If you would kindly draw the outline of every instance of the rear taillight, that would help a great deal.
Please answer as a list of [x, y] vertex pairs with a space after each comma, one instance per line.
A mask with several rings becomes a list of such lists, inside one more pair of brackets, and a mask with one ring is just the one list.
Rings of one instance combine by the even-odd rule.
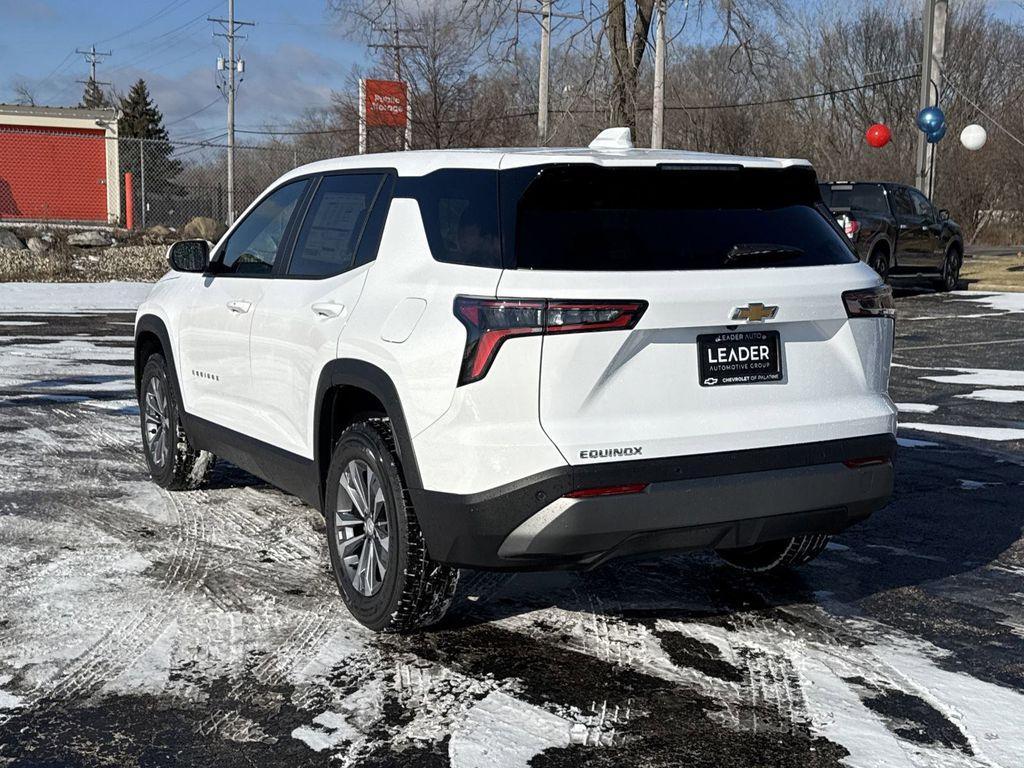
[[850, 217], [843, 217], [843, 227], [846, 234], [850, 239], [854, 239], [861, 226], [858, 221]]
[[628, 330], [636, 325], [648, 305], [642, 301], [572, 301], [537, 299], [495, 299], [457, 296], [454, 305], [454, 313], [467, 329], [467, 340], [458, 385], [475, 382], [484, 377], [504, 341], [512, 337], [545, 334], [589, 332], [608, 330]]
[[846, 467], [852, 469], [857, 469], [865, 467], [886, 464], [891, 460], [886, 456], [879, 456], [877, 457], [868, 457], [856, 459], [848, 459], [843, 462]]
[[894, 318], [896, 311], [891, 289], [888, 285], [883, 285], [873, 288], [843, 292], [842, 297], [846, 309], [847, 315], [851, 318], [877, 317]]
[[570, 492], [564, 495], [568, 498], [582, 499], [583, 498], [592, 498], [617, 495], [627, 495], [643, 493], [648, 486], [648, 483], [635, 483], [612, 486], [606, 486], [582, 489]]

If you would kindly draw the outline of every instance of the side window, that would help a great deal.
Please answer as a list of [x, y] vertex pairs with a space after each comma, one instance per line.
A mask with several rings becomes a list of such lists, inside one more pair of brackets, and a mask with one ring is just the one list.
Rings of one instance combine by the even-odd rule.
[[271, 272], [292, 215], [308, 184], [307, 179], [287, 184], [276, 190], [257, 205], [236, 228], [221, 251], [216, 274], [267, 274]]
[[916, 215], [916, 210], [909, 196], [907, 189], [902, 187], [895, 187], [892, 191], [894, 205], [896, 213], [898, 217], [911, 217]]
[[382, 174], [345, 174], [324, 177], [314, 195], [304, 218], [287, 271], [290, 276], [323, 277], [338, 274], [351, 268], [372, 206], [383, 181]]
[[916, 214], [930, 220], [934, 219], [935, 215], [932, 205], [922, 193], [914, 189], [908, 190], [914, 205]]
[[408, 177], [399, 179], [395, 197], [412, 197], [418, 201], [433, 258], [439, 262], [486, 267], [501, 267], [501, 261], [497, 185], [497, 172], [493, 170], [465, 169], [450, 169], [431, 173], [422, 177]]

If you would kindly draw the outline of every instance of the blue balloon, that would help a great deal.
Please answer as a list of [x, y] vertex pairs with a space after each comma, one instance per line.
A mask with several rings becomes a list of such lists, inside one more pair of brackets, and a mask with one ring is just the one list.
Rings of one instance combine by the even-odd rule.
[[928, 143], [936, 143], [942, 139], [946, 133], [947, 129], [947, 125], [943, 122], [936, 130], [928, 132], [926, 135], [926, 139]]
[[916, 121], [918, 128], [927, 134], [934, 132], [945, 125], [945, 118], [944, 114], [940, 108], [936, 106], [931, 106], [923, 109], [918, 113]]

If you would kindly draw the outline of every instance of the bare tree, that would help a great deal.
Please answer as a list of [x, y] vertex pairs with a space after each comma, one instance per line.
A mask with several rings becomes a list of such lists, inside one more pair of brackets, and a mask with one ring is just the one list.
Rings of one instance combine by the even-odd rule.
[[36, 101], [34, 93], [30, 86], [24, 82], [19, 82], [14, 85], [15, 101], [16, 104], [28, 106], [36, 106]]

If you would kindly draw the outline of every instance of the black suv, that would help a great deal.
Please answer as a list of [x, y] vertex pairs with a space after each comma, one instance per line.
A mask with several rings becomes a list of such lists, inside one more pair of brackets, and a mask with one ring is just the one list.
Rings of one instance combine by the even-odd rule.
[[934, 277], [940, 289], [950, 291], [956, 288], [964, 254], [962, 230], [945, 209], [936, 209], [926, 196], [914, 187], [890, 182], [826, 182], [820, 184], [822, 198], [832, 211], [850, 239], [860, 258], [871, 266], [883, 277], [922, 276]]

